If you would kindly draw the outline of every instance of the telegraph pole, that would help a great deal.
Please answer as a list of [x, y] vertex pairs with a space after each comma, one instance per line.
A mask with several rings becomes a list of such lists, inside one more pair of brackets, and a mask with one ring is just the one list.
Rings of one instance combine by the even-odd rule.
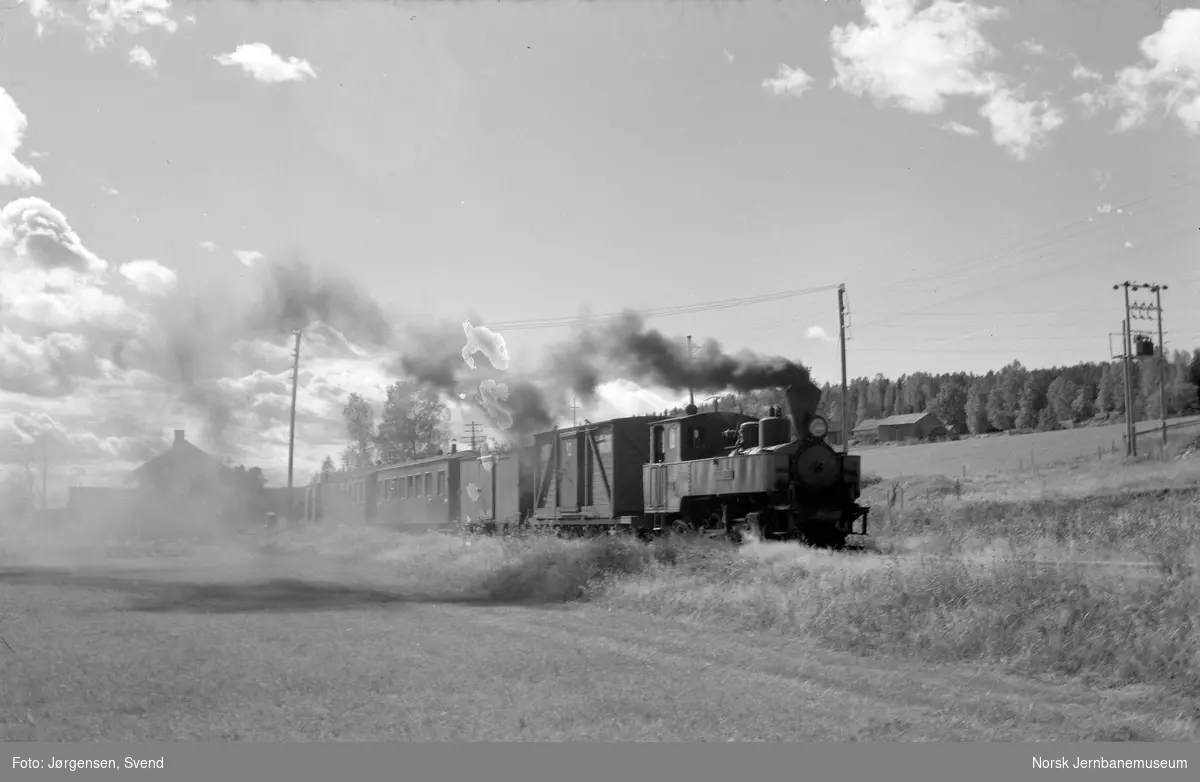
[[571, 406], [572, 412], [572, 427], [576, 426], [576, 414], [579, 407], [577, 403], [577, 399], [573, 396], [573, 402]]
[[845, 284], [838, 285], [839, 332], [841, 371], [841, 397], [840, 401], [841, 407], [841, 433], [843, 454], [848, 454], [848, 438], [849, 434], [848, 419], [848, 390], [846, 356], [846, 319], [847, 309], [845, 301]]
[[49, 436], [43, 436], [43, 453], [42, 476], [41, 507], [44, 511], [47, 507], [47, 482], [48, 466]]
[[469, 436], [471, 445], [470, 447], [472, 451], [475, 451], [477, 443], [477, 433], [480, 427], [477, 423], [472, 420], [466, 426]]
[[[1168, 289], [1168, 285], [1160, 285], [1156, 283], [1135, 283], [1131, 287], [1135, 292], [1143, 287], [1156, 294], [1156, 303], [1152, 305], [1148, 303], [1132, 305], [1130, 309], [1139, 313], [1154, 313], [1154, 317], [1157, 321], [1158, 341], [1158, 375], [1160, 403], [1160, 418], [1162, 442], [1165, 447], [1167, 440], [1167, 428], [1166, 421], [1167, 407], [1165, 381], [1165, 345], [1162, 322], [1161, 291]], [[1147, 314], [1133, 316], [1148, 319], [1152, 316]]]
[[293, 357], [293, 366], [292, 389], [288, 462], [288, 499], [289, 513], [291, 506], [291, 491], [293, 487], [293, 471], [295, 423], [298, 383], [298, 372], [302, 330], [294, 330], [295, 343]]
[[[689, 406], [691, 409], [695, 409], [694, 402], [694, 390], [691, 382], [689, 380]], [[687, 352], [689, 361], [693, 358], [692, 347], [692, 336], [688, 335], [686, 338], [687, 342]]]
[[1113, 286], [1114, 291], [1124, 287], [1124, 297], [1125, 315], [1123, 323], [1123, 359], [1125, 394], [1126, 430], [1126, 452], [1128, 456], [1136, 456], [1136, 435], [1134, 421], [1132, 378], [1132, 341], [1130, 313], [1129, 290], [1135, 285], [1128, 281]]
[[1165, 344], [1163, 336], [1161, 296], [1161, 291], [1167, 289], [1167, 285], [1155, 285], [1151, 288], [1156, 295], [1156, 311], [1158, 322], [1159, 352], [1158, 360], [1159, 370], [1160, 402], [1160, 418], [1162, 443], [1164, 447], [1167, 443], [1167, 425], [1166, 420], [1167, 412], [1167, 400], [1165, 384], [1165, 367], [1166, 363]]

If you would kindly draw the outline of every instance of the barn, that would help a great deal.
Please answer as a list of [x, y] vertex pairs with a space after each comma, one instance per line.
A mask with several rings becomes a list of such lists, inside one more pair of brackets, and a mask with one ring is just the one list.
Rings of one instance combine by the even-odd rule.
[[881, 420], [877, 423], [879, 440], [885, 442], [900, 442], [911, 439], [923, 440], [929, 438], [946, 436], [948, 432], [945, 426], [932, 412], [925, 412], [890, 416]]
[[875, 419], [865, 419], [851, 430], [851, 438], [857, 440], [866, 440], [878, 438], [880, 434], [879, 429], [880, 420]]
[[184, 429], [174, 430], [174, 440], [168, 450], [137, 468], [128, 475], [126, 482], [134, 488], [136, 501], [141, 508], [176, 515], [189, 512], [211, 516], [224, 515], [235, 499], [236, 486], [233, 471], [219, 460], [186, 440]]

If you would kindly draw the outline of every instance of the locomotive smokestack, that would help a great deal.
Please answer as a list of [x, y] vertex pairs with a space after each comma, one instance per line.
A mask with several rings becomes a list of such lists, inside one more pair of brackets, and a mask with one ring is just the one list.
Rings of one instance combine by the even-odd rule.
[[802, 438], [807, 435], [809, 422], [816, 413], [819, 407], [821, 394], [820, 389], [812, 384], [790, 385], [784, 390], [797, 438]]

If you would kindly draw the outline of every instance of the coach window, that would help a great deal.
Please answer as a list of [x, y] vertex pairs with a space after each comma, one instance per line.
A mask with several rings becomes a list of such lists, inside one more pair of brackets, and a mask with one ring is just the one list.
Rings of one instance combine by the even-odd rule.
[[415, 496], [419, 498], [423, 497], [422, 488], [421, 476], [419, 474], [414, 476], [414, 483], [416, 490]]
[[424, 474], [425, 494], [426, 498], [431, 498], [433, 495], [432, 472], [427, 472]]
[[437, 496], [441, 497], [445, 496], [445, 470], [439, 470], [437, 474]]
[[701, 449], [704, 443], [703, 429], [699, 427], [692, 427], [691, 432], [692, 448], [696, 450]]
[[671, 426], [668, 430], [668, 449], [675, 449], [677, 446], [677, 433], [678, 429], [677, 426]]

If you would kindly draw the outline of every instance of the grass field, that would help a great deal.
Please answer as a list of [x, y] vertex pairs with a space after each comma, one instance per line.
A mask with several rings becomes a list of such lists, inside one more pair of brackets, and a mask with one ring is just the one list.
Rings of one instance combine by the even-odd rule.
[[[880, 445], [851, 448], [852, 452], [862, 454], [865, 472], [887, 478], [909, 475], [930, 475], [961, 476], [965, 467], [967, 475], [1025, 470], [1078, 458], [1097, 458], [1098, 453], [1122, 453], [1125, 423], [1019, 435], [1001, 435], [944, 442], [902, 446]], [[1137, 424], [1139, 448], [1141, 452], [1158, 454], [1161, 444], [1157, 422], [1145, 421]], [[1192, 424], [1169, 431], [1170, 441], [1175, 443], [1200, 436], [1200, 417], [1168, 419], [1168, 425]]]
[[[1138, 496], [1111, 492], [1113, 488], [1200, 484], [1200, 467], [1189, 461], [1127, 465], [1114, 461], [1043, 470], [1038, 485], [999, 476], [967, 480], [952, 491], [944, 480], [909, 481], [906, 506], [888, 506], [892, 480], [871, 486], [877, 553], [838, 554], [757, 542], [741, 548], [670, 540], [649, 546], [618, 539], [405, 537], [378, 530], [345, 527], [246, 535], [175, 529], [155, 541], [120, 542], [118, 531], [46, 535], [7, 524], [0, 542], [0, 741], [5, 740], [934, 740], [1194, 740], [1200, 736], [1200, 585], [1200, 502], [1193, 495]], [[1146, 565], [1105, 567], [1104, 560]]]

